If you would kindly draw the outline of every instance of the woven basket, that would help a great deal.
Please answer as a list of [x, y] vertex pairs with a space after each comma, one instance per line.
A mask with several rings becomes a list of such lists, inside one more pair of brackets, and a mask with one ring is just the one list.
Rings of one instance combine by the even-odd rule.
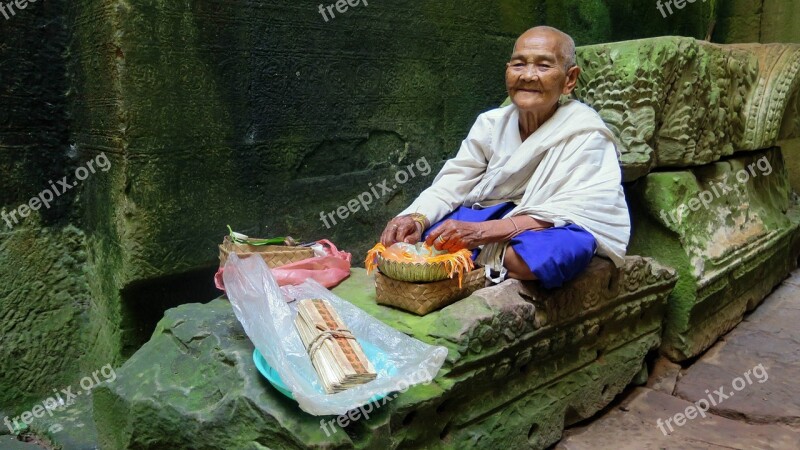
[[219, 251], [220, 267], [224, 266], [231, 252], [235, 253], [241, 258], [245, 258], [255, 255], [260, 256], [266, 263], [271, 268], [279, 267], [291, 263], [310, 258], [314, 256], [313, 249], [305, 247], [295, 247], [271, 245], [259, 246], [255, 246], [247, 244], [240, 244], [232, 242], [229, 236], [225, 236], [221, 245], [219, 245]]
[[378, 272], [375, 276], [377, 303], [392, 306], [421, 315], [425, 315], [430, 312], [444, 307], [468, 296], [486, 285], [484, 268], [478, 268], [465, 274], [460, 289], [457, 278], [427, 283], [417, 283], [395, 280]]
[[416, 263], [402, 262], [385, 259], [379, 254], [377, 257], [377, 265], [381, 273], [395, 280], [420, 283], [424, 283], [449, 279], [449, 275], [444, 262], [432, 263]]

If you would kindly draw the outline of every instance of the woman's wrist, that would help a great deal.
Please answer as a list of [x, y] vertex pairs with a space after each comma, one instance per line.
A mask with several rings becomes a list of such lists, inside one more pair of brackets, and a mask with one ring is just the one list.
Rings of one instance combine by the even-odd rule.
[[479, 225], [481, 241], [486, 243], [509, 241], [514, 235], [515, 229], [514, 223], [507, 219], [500, 219], [481, 222]]
[[430, 225], [430, 222], [424, 214], [418, 213], [412, 213], [408, 215], [410, 217], [418, 224], [419, 224], [421, 228], [420, 232], [424, 232]]
[[485, 242], [497, 242], [508, 241], [526, 231], [540, 231], [551, 227], [554, 225], [547, 222], [541, 221], [526, 215], [520, 215], [497, 220], [484, 222], [485, 226], [483, 229]]

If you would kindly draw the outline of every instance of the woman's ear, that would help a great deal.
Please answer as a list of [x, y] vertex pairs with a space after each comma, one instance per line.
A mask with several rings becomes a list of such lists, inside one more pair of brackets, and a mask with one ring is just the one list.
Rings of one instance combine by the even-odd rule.
[[581, 71], [580, 67], [576, 65], [567, 70], [567, 75], [565, 85], [562, 91], [563, 95], [570, 95], [575, 88], [577, 84], [578, 78]]

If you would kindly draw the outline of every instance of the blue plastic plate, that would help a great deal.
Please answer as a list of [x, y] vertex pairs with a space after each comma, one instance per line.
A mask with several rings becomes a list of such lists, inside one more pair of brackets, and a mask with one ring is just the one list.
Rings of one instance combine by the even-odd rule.
[[[280, 392], [289, 398], [294, 399], [292, 393], [282, 380], [276, 370], [272, 368], [257, 349], [255, 349], [253, 355], [254, 362], [259, 372]], [[385, 372], [390, 376], [396, 374], [396, 368], [390, 364], [382, 350], [372, 344], [364, 341], [358, 340], [365, 354], [379, 374]], [[370, 402], [377, 401], [389, 394], [388, 392], [383, 394], [377, 395], [371, 398]]]

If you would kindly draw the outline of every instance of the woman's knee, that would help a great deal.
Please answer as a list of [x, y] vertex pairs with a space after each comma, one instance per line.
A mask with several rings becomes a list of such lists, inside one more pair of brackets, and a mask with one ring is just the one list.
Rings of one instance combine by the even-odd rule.
[[533, 274], [523, 259], [516, 253], [511, 245], [509, 245], [506, 250], [504, 261], [504, 266], [508, 272], [508, 277], [526, 281], [529, 280], [536, 280], [537, 278], [535, 274]]

